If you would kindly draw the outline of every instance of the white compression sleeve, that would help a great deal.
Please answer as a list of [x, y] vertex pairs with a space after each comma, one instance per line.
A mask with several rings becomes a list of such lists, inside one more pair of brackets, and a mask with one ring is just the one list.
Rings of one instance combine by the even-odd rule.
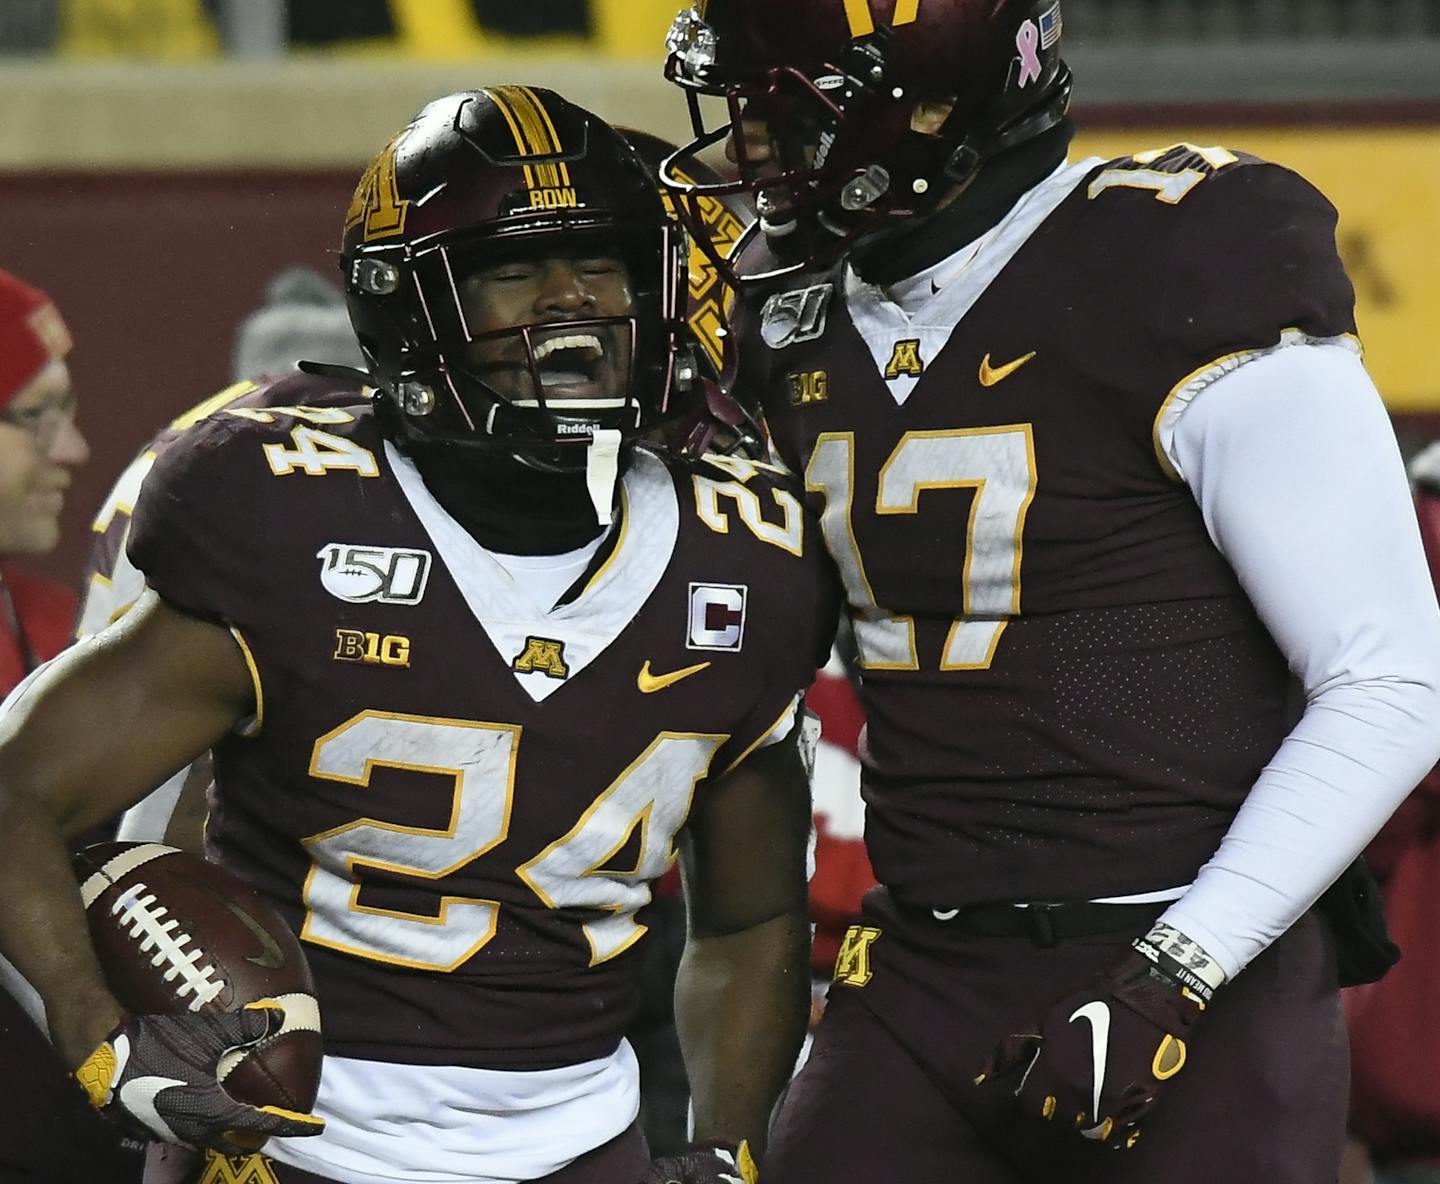
[[1297, 920], [1350, 863], [1440, 755], [1440, 617], [1397, 444], [1379, 396], [1357, 355], [1342, 345], [1306, 343], [1279, 349], [1250, 361], [1202, 390], [1173, 424], [1168, 457], [1191, 488], [1210, 531], [1305, 690], [1305, 713], [1259, 777], [1217, 851], [1186, 894], [1161, 917], [1201, 945], [1232, 976]]

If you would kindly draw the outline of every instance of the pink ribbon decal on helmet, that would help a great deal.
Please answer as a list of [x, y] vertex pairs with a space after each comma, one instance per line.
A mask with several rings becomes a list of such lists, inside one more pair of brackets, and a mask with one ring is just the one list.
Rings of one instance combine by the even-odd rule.
[[1028, 19], [1022, 23], [1017, 33], [1016, 43], [1020, 58], [1020, 70], [1018, 85], [1022, 89], [1031, 83], [1039, 81], [1044, 70], [1039, 56], [1040, 38], [1039, 31], [1033, 20]]

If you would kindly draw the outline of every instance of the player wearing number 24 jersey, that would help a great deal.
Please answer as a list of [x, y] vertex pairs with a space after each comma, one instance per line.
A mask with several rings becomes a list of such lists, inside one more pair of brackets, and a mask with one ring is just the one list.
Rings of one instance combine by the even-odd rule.
[[[143, 1044], [148, 1027], [109, 999], [83, 936], [66, 932], [75, 890], [45, 844], [130, 802], [202, 749], [215, 753], [206, 852], [264, 892], [300, 935], [316, 977], [327, 1053], [315, 1116], [246, 1113], [246, 1134], [278, 1136], [246, 1164], [209, 1156], [198, 1176], [304, 1182], [701, 1179], [719, 1171], [752, 1181], [774, 1098], [795, 1060], [808, 1011], [804, 864], [810, 804], [797, 723], [800, 695], [826, 655], [839, 604], [831, 565], [797, 494], [777, 469], [723, 456], [680, 461], [642, 441], [700, 400], [698, 349], [683, 318], [685, 246], [634, 150], [597, 118], [546, 91], [500, 86], [436, 100], [370, 166], [347, 217], [343, 254], [347, 295], [368, 373], [308, 372], [203, 407], [166, 443], [135, 501], [127, 552], [148, 590], [115, 625], [42, 673], [8, 716], [0, 757], [0, 810], [13, 834], [38, 836], [2, 873], [46, 901], [44, 926], [0, 923], [0, 944], [45, 995], [59, 1047], [92, 1080], [114, 1078], [93, 1100], [174, 1143], [170, 1117], [204, 1128], [193, 1098], [214, 1087], [217, 1064], [171, 1056], [175, 1073], [133, 1082], [111, 1050]], [[638, 1127], [635, 1059], [622, 1036], [633, 1014], [651, 885], [680, 851], [692, 932], [678, 997], [681, 1031], [695, 1092], [695, 1150], [650, 1165]], [[235, 1148], [228, 1120], [192, 1144]], [[75, 742], [77, 712], [93, 739]]]
[[[668, 176], [678, 206], [749, 191], [763, 230], [741, 255], [733, 391], [762, 405], [776, 454], [803, 480], [847, 589], [862, 678], [867, 846], [880, 884], [838, 956], [835, 986], [811, 1056], [778, 1118], [766, 1174], [771, 1184], [870, 1179], [1333, 1182], [1343, 1139], [1347, 1071], [1337, 981], [1382, 971], [1383, 934], [1353, 917], [1364, 900], [1355, 856], [1436, 757], [1440, 718], [1440, 625], [1392, 432], [1359, 356], [1351, 288], [1335, 249], [1335, 210], [1298, 175], [1240, 152], [1181, 144], [1114, 160], [1069, 161], [1063, 3], [1051, 0], [706, 0], [676, 19], [666, 74], [690, 95], [699, 146], [728, 139], [740, 177], [717, 190]], [[724, 98], [730, 121], [711, 129], [703, 96]]]

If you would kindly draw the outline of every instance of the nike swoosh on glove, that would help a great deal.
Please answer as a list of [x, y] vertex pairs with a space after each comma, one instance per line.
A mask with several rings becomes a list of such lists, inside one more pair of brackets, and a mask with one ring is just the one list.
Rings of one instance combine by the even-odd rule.
[[676, 1156], [658, 1158], [653, 1161], [646, 1184], [758, 1184], [758, 1171], [746, 1142], [738, 1144], [714, 1143], [695, 1146]]
[[1024, 1113], [1074, 1129], [1080, 1136], [1121, 1150], [1134, 1146], [1140, 1135], [1140, 1124], [1154, 1105], [1162, 1086], [1182, 1071], [1187, 1061], [1189, 1033], [1225, 976], [1200, 948], [1169, 926], [1158, 923], [1145, 938], [1137, 939], [1118, 965], [1060, 998], [1033, 1029], [1003, 1038], [975, 1079], [977, 1086], [1010, 1088]]
[[271, 1106], [255, 1107], [236, 1100], [218, 1083], [219, 1065], [226, 1053], [244, 1053], [281, 1028], [284, 1010], [272, 1001], [261, 1001], [224, 1015], [191, 1014], [126, 1016], [74, 1073], [96, 1109], [126, 1117], [143, 1128], [144, 1136], [195, 1148], [210, 1147], [232, 1156], [254, 1153], [268, 1137], [296, 1137], [322, 1133], [323, 1119]]

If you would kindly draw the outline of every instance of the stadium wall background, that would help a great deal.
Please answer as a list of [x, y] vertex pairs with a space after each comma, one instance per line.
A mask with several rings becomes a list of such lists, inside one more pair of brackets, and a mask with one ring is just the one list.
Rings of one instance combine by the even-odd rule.
[[[52, 68], [17, 64], [6, 69], [7, 117], [0, 125], [0, 263], [52, 291], [76, 333], [73, 367], [83, 398], [81, 421], [95, 454], [77, 477], [66, 511], [64, 543], [46, 566], [56, 578], [74, 579], [88, 544], [88, 523], [114, 476], [155, 428], [227, 382], [232, 329], [259, 300], [267, 278], [286, 265], [303, 262], [331, 275], [342, 214], [363, 163], [426, 99], [453, 89], [516, 79], [554, 87], [615, 121], [680, 139], [687, 131], [682, 103], [647, 64], [539, 57], [497, 72], [496, 64], [431, 66], [334, 63], [130, 67], [101, 64]], [[1116, 156], [1181, 141], [1245, 149], [1292, 166], [1316, 182], [1341, 208], [1340, 244], [1357, 287], [1367, 359], [1404, 436], [1416, 441], [1440, 434], [1440, 356], [1433, 329], [1440, 303], [1440, 103], [1387, 104], [1331, 107], [1080, 107], [1078, 153]]]

